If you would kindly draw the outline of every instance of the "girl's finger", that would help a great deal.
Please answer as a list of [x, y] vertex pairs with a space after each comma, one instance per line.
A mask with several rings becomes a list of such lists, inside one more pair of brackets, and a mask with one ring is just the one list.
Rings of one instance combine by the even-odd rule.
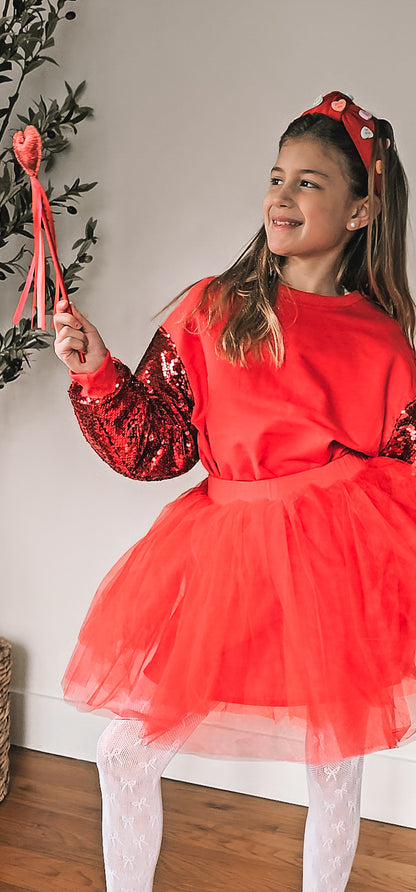
[[80, 337], [86, 340], [85, 334], [81, 328], [77, 328], [73, 325], [69, 324], [65, 324], [61, 326], [59, 332], [57, 333], [56, 340], [60, 342], [69, 336]]
[[56, 339], [55, 344], [60, 347], [64, 344], [70, 340], [76, 345], [77, 345], [75, 349], [80, 349], [80, 345], [87, 347], [88, 345], [88, 339], [84, 332], [77, 332], [73, 330], [68, 329], [61, 335]]
[[59, 300], [56, 306], [57, 313], [58, 312], [64, 312], [68, 307], [68, 302], [66, 299], [62, 299], [60, 300]]
[[72, 315], [64, 312], [55, 314], [54, 319], [54, 327], [57, 332], [64, 326], [68, 326], [74, 329], [82, 329], [82, 323]]
[[57, 312], [54, 317], [55, 319], [67, 311], [67, 314], [72, 316], [75, 319], [80, 322], [85, 331], [89, 330], [91, 331], [95, 330], [95, 326], [92, 325], [86, 317], [82, 315], [74, 304], [70, 303], [72, 313], [68, 313], [68, 302], [64, 300], [57, 302]]
[[72, 354], [81, 352], [85, 354], [88, 350], [88, 343], [86, 338], [77, 338], [72, 336], [68, 336], [60, 341], [55, 341], [55, 352], [60, 357], [70, 357]]

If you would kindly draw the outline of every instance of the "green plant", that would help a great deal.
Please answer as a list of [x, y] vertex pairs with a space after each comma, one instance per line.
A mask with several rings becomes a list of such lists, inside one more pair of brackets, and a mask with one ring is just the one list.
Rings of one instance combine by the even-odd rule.
[[[70, 144], [70, 137], [77, 133], [77, 126], [92, 114], [92, 107], [80, 104], [85, 87], [85, 81], [74, 89], [65, 81], [66, 96], [60, 104], [57, 99], [46, 100], [41, 96], [31, 103], [25, 114], [17, 113], [22, 84], [27, 76], [44, 64], [58, 64], [50, 54], [54, 46], [54, 32], [60, 21], [75, 19], [76, 13], [68, 8], [77, 0], [5, 0], [0, 21], [0, 84], [7, 85], [11, 92], [0, 110], [0, 282], [16, 274], [25, 278], [28, 265], [26, 254], [30, 257], [32, 251], [31, 212], [31, 189], [29, 181], [14, 158], [12, 147], [12, 135], [15, 130], [30, 124], [37, 128], [42, 138], [42, 170], [47, 173], [54, 168], [57, 155], [67, 149]], [[30, 365], [29, 357], [32, 351], [49, 346], [51, 336], [32, 326], [29, 319], [22, 319], [19, 324], [0, 335], [0, 388], [20, 375], [25, 365]], [[62, 265], [63, 277], [68, 294], [76, 292], [81, 271], [92, 259], [91, 249], [96, 243], [96, 220], [89, 218], [81, 235], [72, 246], [73, 258], [67, 266]], [[77, 204], [83, 194], [92, 189], [97, 183], [81, 183], [77, 177], [71, 185], [64, 185], [57, 195], [50, 180], [45, 188], [52, 210], [58, 214], [64, 210], [70, 214], [77, 214]], [[48, 261], [46, 267], [46, 311], [52, 313], [55, 288]]]

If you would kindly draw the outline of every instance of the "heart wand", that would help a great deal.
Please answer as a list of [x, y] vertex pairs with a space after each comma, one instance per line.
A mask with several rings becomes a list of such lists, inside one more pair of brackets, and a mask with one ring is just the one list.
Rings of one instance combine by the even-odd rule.
[[[34, 318], [36, 310], [38, 327], [44, 331], [46, 327], [45, 292], [45, 249], [42, 228], [45, 232], [56, 276], [55, 284], [54, 315], [58, 300], [65, 299], [68, 306], [68, 312], [73, 315], [71, 306], [67, 295], [57, 254], [57, 242], [50, 204], [43, 188], [37, 177], [41, 160], [41, 137], [34, 125], [28, 125], [24, 132], [19, 131], [14, 134], [13, 141], [13, 147], [16, 158], [20, 165], [30, 178], [32, 193], [33, 223], [34, 237], [34, 252], [24, 287], [17, 307], [13, 317], [13, 323], [18, 325], [33, 281], [34, 281], [31, 324], [34, 328]], [[83, 353], [79, 353], [80, 362], [85, 363], [85, 357]]]

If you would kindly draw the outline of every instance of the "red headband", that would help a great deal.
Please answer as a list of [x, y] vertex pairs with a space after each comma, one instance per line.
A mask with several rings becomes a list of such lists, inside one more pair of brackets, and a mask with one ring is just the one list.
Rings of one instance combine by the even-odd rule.
[[[354, 103], [353, 98], [348, 94], [333, 91], [323, 96], [319, 96], [311, 109], [303, 112], [301, 116], [308, 114], [323, 114], [335, 120], [342, 122], [354, 144], [368, 172], [371, 162], [375, 129], [373, 115]], [[375, 183], [375, 191], [380, 195], [381, 187], [381, 162], [376, 162]]]

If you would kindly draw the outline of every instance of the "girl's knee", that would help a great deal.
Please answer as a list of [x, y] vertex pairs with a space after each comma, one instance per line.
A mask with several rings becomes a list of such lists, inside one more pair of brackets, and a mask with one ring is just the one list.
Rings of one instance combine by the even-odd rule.
[[138, 732], [140, 723], [121, 719], [112, 721], [106, 728], [99, 738], [97, 745], [97, 753], [96, 757], [97, 765], [100, 771], [112, 769], [113, 771], [117, 771], [117, 767], [121, 768], [137, 761], [137, 753], [140, 740]]

